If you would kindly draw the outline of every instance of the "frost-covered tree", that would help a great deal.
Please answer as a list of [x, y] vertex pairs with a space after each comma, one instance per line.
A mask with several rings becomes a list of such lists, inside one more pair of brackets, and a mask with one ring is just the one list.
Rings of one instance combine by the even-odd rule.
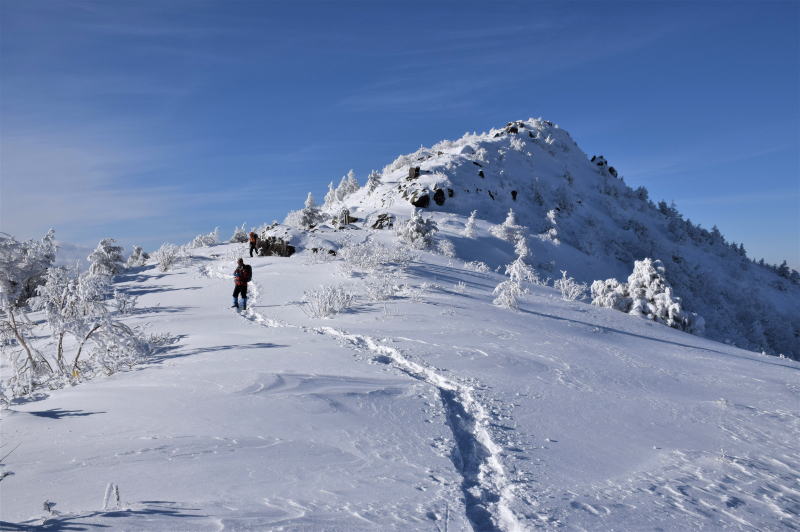
[[703, 318], [694, 313], [683, 311], [680, 298], [673, 295], [672, 289], [665, 276], [665, 269], [660, 260], [646, 259], [634, 262], [634, 268], [626, 283], [620, 283], [616, 280], [596, 281], [592, 284], [592, 304], [613, 308], [695, 334], [702, 334], [705, 322]]
[[304, 206], [300, 213], [300, 217], [299, 222], [303, 229], [308, 229], [314, 227], [322, 221], [323, 217], [320, 210], [316, 205], [313, 196], [311, 192], [309, 192], [305, 201]]
[[538, 283], [539, 279], [534, 269], [525, 262], [523, 256], [518, 256], [514, 261], [505, 267], [505, 271], [511, 281], [521, 284], [525, 282]]
[[558, 289], [561, 293], [563, 301], [575, 301], [583, 298], [587, 290], [587, 285], [584, 283], [579, 283], [574, 280], [574, 278], [567, 276], [567, 271], [561, 269], [562, 278], [554, 281], [554, 288]]
[[518, 254], [515, 260], [505, 267], [505, 272], [508, 277], [508, 279], [498, 284], [493, 293], [496, 298], [492, 301], [495, 305], [510, 309], [514, 309], [518, 308], [518, 301], [521, 296], [529, 291], [524, 283], [540, 283], [539, 278], [534, 269], [526, 263], [524, 259], [529, 253], [527, 246], [524, 242], [524, 236], [519, 236], [517, 240], [518, 244], [516, 247]]
[[132, 251], [126, 263], [126, 267], [129, 268], [144, 266], [149, 258], [149, 254], [145, 252], [141, 246], [133, 246]]
[[53, 371], [44, 356], [33, 346], [30, 337], [34, 325], [26, 314], [24, 306], [33, 291], [44, 282], [47, 270], [55, 259], [54, 233], [51, 229], [41, 241], [33, 241], [19, 242], [10, 235], [0, 234], [0, 350], [7, 355], [11, 362], [16, 381], [11, 383], [11, 388], [24, 390], [32, 389], [33, 383], [43, 375]]
[[343, 201], [345, 197], [346, 197], [359, 189], [360, 187], [352, 169], [348, 171], [347, 175], [342, 177], [340, 182], [335, 191], [335, 196], [338, 201]]
[[324, 197], [322, 209], [327, 212], [333, 209], [337, 202], [336, 191], [334, 187], [333, 182], [330, 182], [328, 186], [328, 191]]
[[367, 189], [370, 194], [374, 192], [381, 183], [381, 175], [376, 171], [374, 170], [369, 174], [366, 185]]
[[437, 250], [444, 256], [448, 258], [456, 258], [455, 246], [450, 240], [442, 238], [437, 241]]
[[494, 305], [509, 309], [518, 309], [519, 300], [524, 293], [523, 287], [518, 283], [509, 279], [498, 284], [493, 291], [494, 298], [493, 303]]
[[464, 229], [463, 233], [465, 237], [470, 238], [475, 238], [475, 231], [476, 217], [477, 211], [473, 210], [467, 220]]
[[193, 249], [196, 248], [209, 246], [216, 245], [219, 241], [219, 228], [217, 227], [212, 232], [205, 234], [199, 234], [189, 243], [188, 247]]
[[517, 223], [516, 216], [513, 209], [509, 209], [506, 218], [502, 224], [494, 226], [490, 229], [491, 234], [500, 239], [513, 242], [518, 238], [518, 235], [524, 234], [525, 228]]
[[122, 247], [114, 244], [117, 242], [111, 238], [105, 238], [100, 241], [95, 250], [86, 259], [91, 263], [89, 270], [93, 275], [99, 275], [114, 276], [124, 270], [124, 261], [122, 255]]
[[244, 243], [248, 242], [249, 238], [247, 232], [245, 228], [247, 223], [243, 223], [241, 226], [235, 227], [234, 231], [229, 241], [231, 243]]
[[44, 277], [48, 268], [54, 263], [56, 254], [55, 233], [51, 228], [41, 240], [31, 240], [20, 242], [10, 235], [0, 233], [0, 298], [6, 298], [13, 305], [20, 306], [24, 304], [27, 299], [35, 295], [36, 287], [44, 282]]
[[436, 224], [431, 218], [424, 218], [415, 208], [411, 217], [405, 224], [400, 224], [397, 230], [397, 234], [402, 241], [411, 247], [417, 249], [426, 249], [430, 247], [434, 234], [439, 230]]
[[164, 272], [169, 271], [180, 258], [182, 250], [176, 245], [168, 243], [164, 243], [159, 249], [152, 253], [152, 257], [158, 265], [160, 271]]

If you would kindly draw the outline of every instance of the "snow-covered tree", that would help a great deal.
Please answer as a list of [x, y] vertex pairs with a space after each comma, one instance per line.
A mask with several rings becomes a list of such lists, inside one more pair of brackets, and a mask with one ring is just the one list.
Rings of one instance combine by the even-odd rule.
[[508, 279], [498, 284], [493, 291], [494, 298], [493, 300], [493, 304], [508, 309], [517, 309], [519, 300], [524, 293], [524, 289], [518, 282]]
[[534, 269], [525, 262], [525, 258], [529, 253], [523, 233], [517, 233], [517, 244], [515, 247], [518, 254], [515, 260], [505, 267], [505, 272], [508, 277], [508, 279], [498, 284], [493, 293], [496, 296], [493, 303], [504, 308], [514, 309], [518, 308], [518, 301], [521, 296], [529, 291], [524, 283], [540, 283], [539, 278]]
[[322, 209], [327, 212], [333, 209], [333, 208], [337, 202], [336, 191], [334, 187], [333, 182], [330, 182], [328, 186], [328, 191], [324, 197]]
[[243, 223], [240, 227], [235, 227], [233, 234], [229, 240], [230, 243], [244, 243], [248, 242], [249, 238], [247, 232], [245, 228], [247, 223]]
[[437, 241], [437, 250], [444, 256], [450, 258], [456, 258], [455, 246], [451, 241], [447, 239], [442, 238]]
[[366, 185], [367, 189], [370, 194], [376, 190], [381, 183], [381, 175], [376, 171], [374, 170], [369, 174]]
[[423, 218], [419, 212], [415, 208], [411, 217], [405, 224], [401, 224], [397, 229], [397, 233], [401, 240], [413, 248], [420, 249], [425, 249], [431, 246], [434, 234], [438, 231], [436, 223], [431, 218]]
[[613, 278], [603, 280], [595, 280], [591, 286], [591, 290], [592, 304], [602, 307], [609, 308], [624, 312], [628, 312], [631, 305], [631, 299], [628, 294], [627, 285]]
[[52, 372], [52, 368], [45, 358], [33, 345], [30, 340], [33, 324], [26, 314], [24, 306], [34, 290], [44, 282], [47, 270], [53, 263], [55, 255], [54, 233], [51, 229], [41, 241], [33, 241], [19, 242], [10, 235], [0, 234], [0, 350], [7, 354], [12, 364], [12, 372], [14, 376], [10, 385], [13, 390], [30, 390], [41, 376]]
[[161, 247], [152, 254], [152, 258], [155, 260], [159, 267], [160, 271], [165, 272], [170, 270], [179, 259], [181, 254], [181, 249], [176, 245], [168, 243], [164, 243]]
[[567, 276], [567, 271], [561, 269], [562, 277], [563, 278], [555, 280], [553, 286], [561, 292], [562, 299], [566, 301], [575, 301], [583, 298], [587, 290], [587, 285], [584, 283], [579, 283], [574, 280], [574, 278]]
[[464, 229], [463, 233], [465, 237], [470, 238], [474, 238], [475, 234], [475, 227], [477, 210], [473, 210], [467, 220]]
[[99, 275], [114, 276], [124, 270], [124, 261], [122, 255], [122, 247], [114, 244], [116, 241], [112, 238], [105, 238], [100, 241], [95, 250], [86, 259], [91, 263], [89, 270], [93, 275]]
[[516, 241], [519, 235], [524, 234], [525, 228], [517, 223], [516, 216], [513, 209], [509, 209], [507, 216], [503, 223], [500, 225], [493, 226], [490, 230], [491, 234], [500, 239], [512, 242]]
[[688, 313], [683, 310], [680, 298], [674, 296], [672, 288], [665, 277], [665, 269], [660, 260], [646, 259], [634, 262], [634, 268], [626, 283], [620, 283], [616, 280], [596, 281], [592, 284], [592, 304], [613, 308], [695, 334], [702, 334], [705, 322], [703, 318], [694, 313]]
[[21, 243], [11, 236], [0, 232], [0, 299], [5, 299], [12, 305], [19, 306], [23, 305], [27, 299], [35, 295], [36, 287], [44, 282], [44, 277], [48, 268], [54, 263], [56, 254], [55, 233], [51, 228], [41, 240], [29, 240]]
[[323, 218], [320, 210], [316, 205], [312, 193], [309, 192], [305, 201], [304, 206], [300, 213], [299, 223], [305, 230], [315, 226], [321, 222]]
[[141, 246], [133, 246], [133, 249], [126, 263], [126, 267], [129, 268], [144, 266], [146, 262], [149, 258], [149, 254], [145, 252]]
[[505, 272], [511, 281], [521, 284], [525, 282], [537, 283], [539, 279], [534, 269], [527, 264], [522, 256], [518, 256], [513, 262], [505, 267]]
[[335, 191], [335, 196], [338, 201], [343, 201], [345, 197], [358, 190], [360, 187], [352, 169], [348, 171], [347, 175], [342, 177], [340, 182]]
[[189, 243], [188, 247], [192, 249], [202, 247], [211, 246], [219, 243], [219, 228], [217, 227], [212, 232], [205, 234], [199, 234]]

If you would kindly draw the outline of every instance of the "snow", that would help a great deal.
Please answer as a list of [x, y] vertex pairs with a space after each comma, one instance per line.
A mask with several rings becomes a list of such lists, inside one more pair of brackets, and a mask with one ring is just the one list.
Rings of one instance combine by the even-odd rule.
[[[621, 529], [774, 529], [795, 527], [800, 511], [797, 480], [800, 469], [800, 363], [746, 351], [584, 302], [564, 302], [555, 289], [533, 285], [516, 312], [492, 306], [492, 292], [502, 275], [465, 269], [461, 250], [482, 240], [458, 239], [464, 225], [441, 228], [456, 245], [460, 260], [422, 251], [407, 269], [388, 268], [401, 290], [387, 302], [365, 297], [365, 273], [339, 268], [342, 257], [320, 262], [307, 250], [288, 257], [254, 257], [249, 309], [240, 313], [228, 308], [234, 257], [246, 254], [246, 244], [228, 244], [193, 250], [190, 262], [164, 273], [154, 265], [119, 278], [118, 288], [138, 297], [140, 310], [125, 321], [181, 336], [179, 342], [137, 369], [16, 402], [1, 416], [3, 466], [0, 518], [8, 528], [42, 525], [44, 500], [55, 502], [48, 526], [148, 530], [438, 530]], [[328, 319], [312, 319], [302, 309], [303, 292], [323, 284], [344, 286], [357, 296], [355, 306]], [[397, 241], [392, 231], [330, 231], [309, 237], [340, 246], [351, 233], [389, 247]], [[110, 483], [119, 487], [120, 508], [102, 509]]]
[[[167, 244], [145, 264], [115, 277], [117, 301], [138, 301], [138, 309], [113, 315], [128, 326], [179, 338], [129, 370], [15, 399], [0, 415], [0, 529], [229, 530], [718, 530], [797, 530], [800, 513], [800, 362], [760, 353], [762, 342], [795, 354], [800, 286], [749, 260], [717, 233], [692, 226], [670, 209], [648, 203], [646, 191], [627, 188], [602, 156], [590, 161], [561, 128], [538, 118], [401, 155], [361, 189], [349, 172], [309, 223], [262, 225], [259, 236], [281, 238], [298, 251], [290, 257], [248, 257], [245, 225], [235, 228], [232, 243], [216, 244], [216, 233], [201, 235], [191, 247]], [[708, 319], [708, 339], [580, 299], [581, 283], [612, 277], [623, 281], [644, 257], [663, 262], [667, 300]], [[254, 267], [247, 311], [230, 309], [233, 269], [240, 256]], [[45, 354], [54, 350], [41, 313], [32, 312], [33, 342]], [[495, 288], [504, 280], [515, 283], [515, 309], [493, 305]], [[623, 288], [609, 279], [593, 288], [612, 307]], [[307, 303], [317, 292], [331, 295], [324, 312], [311, 312]], [[438, 190], [427, 208], [416, 211], [409, 201]], [[334, 224], [329, 218], [345, 208], [358, 222]], [[384, 214], [394, 218], [393, 229], [370, 228]], [[547, 276], [561, 277], [566, 292], [544, 285]], [[10, 367], [2, 359], [0, 379], [8, 380]], [[420, 166], [420, 176], [410, 178], [409, 167]], [[512, 208], [516, 219], [502, 225]]]

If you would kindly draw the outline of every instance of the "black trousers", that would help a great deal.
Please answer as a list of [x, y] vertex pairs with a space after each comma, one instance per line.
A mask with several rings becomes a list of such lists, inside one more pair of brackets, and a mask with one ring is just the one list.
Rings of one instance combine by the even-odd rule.
[[250, 244], [249, 253], [249, 254], [252, 259], [254, 250], [257, 250], [256, 245], [256, 244], [251, 242]]
[[236, 298], [241, 295], [242, 298], [246, 299], [247, 297], [247, 285], [236, 285], [234, 290], [233, 293], [233, 298]]

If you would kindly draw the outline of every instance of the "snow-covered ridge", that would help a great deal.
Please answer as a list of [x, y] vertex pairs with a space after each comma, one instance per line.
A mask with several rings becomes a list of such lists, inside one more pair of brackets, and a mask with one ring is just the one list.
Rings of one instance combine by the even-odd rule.
[[335, 217], [345, 207], [361, 226], [371, 227], [383, 216], [408, 217], [415, 207], [423, 210], [435, 220], [457, 226], [474, 210], [480, 219], [497, 225], [512, 208], [521, 224], [529, 228], [535, 268], [554, 278], [567, 269], [577, 280], [585, 282], [609, 278], [625, 279], [631, 272], [634, 261], [648, 257], [663, 261], [667, 278], [686, 308], [705, 318], [708, 337], [756, 350], [800, 358], [800, 276], [789, 269], [765, 266], [748, 258], [742, 246], [727, 242], [715, 227], [708, 231], [686, 220], [673, 205], [650, 200], [644, 187], [633, 189], [624, 182], [622, 174], [601, 156], [587, 157], [567, 132], [548, 120], [531, 119], [513, 122], [483, 134], [466, 134], [453, 142], [448, 140], [397, 158], [380, 172], [374, 172], [360, 189], [352, 173], [328, 193], [323, 210]]

